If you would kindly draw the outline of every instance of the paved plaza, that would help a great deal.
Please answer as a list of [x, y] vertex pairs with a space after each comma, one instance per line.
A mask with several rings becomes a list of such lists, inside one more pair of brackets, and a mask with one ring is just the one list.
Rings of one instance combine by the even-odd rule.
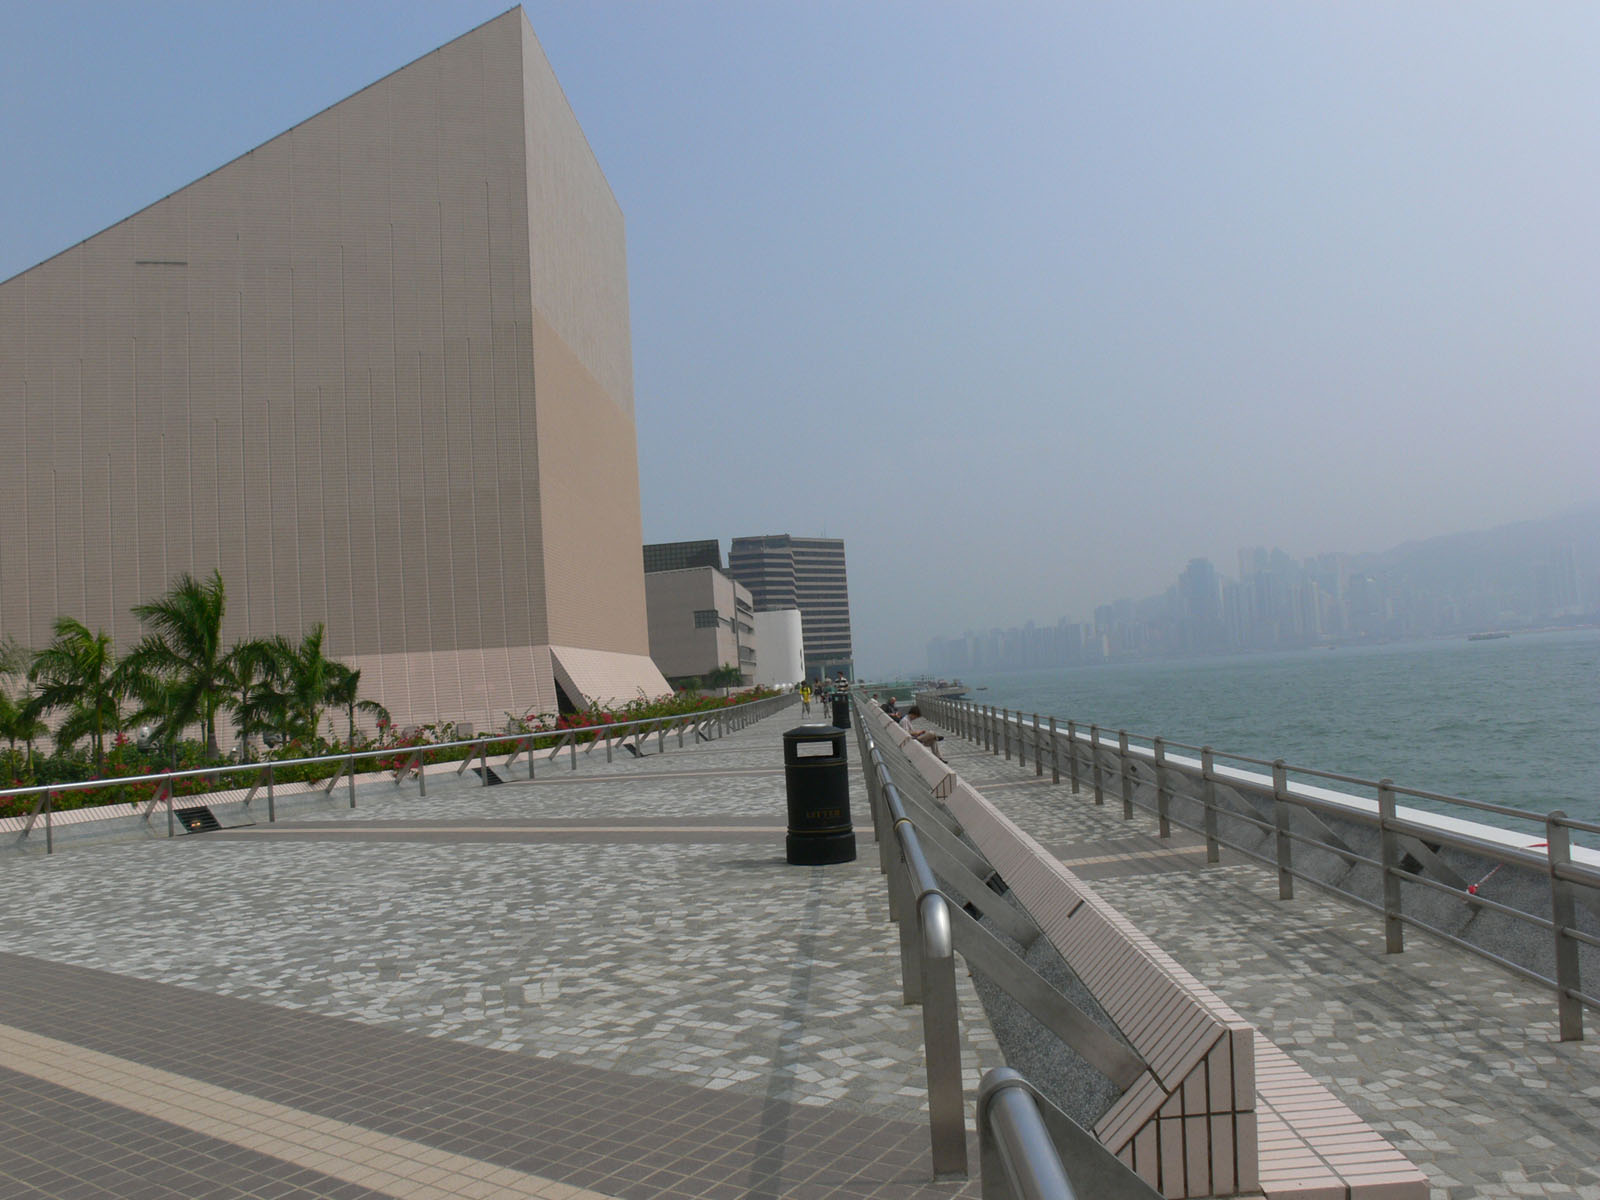
[[[0, 856], [0, 1091], [0, 1197], [899, 1197], [976, 1195], [976, 1184], [931, 1181], [918, 1010], [900, 1006], [897, 954], [854, 762], [852, 784], [862, 857], [852, 865], [804, 869], [785, 865], [780, 732], [800, 721], [793, 709], [723, 739], [638, 759], [590, 754], [487, 789], [472, 775], [362, 787], [351, 811], [342, 790], [275, 823], [167, 840], [73, 844], [49, 859], [36, 851]], [[1209, 868], [1193, 839], [1157, 840], [1145, 815], [1133, 821], [952, 737], [943, 746], [957, 768], [1427, 1172], [1437, 1197], [1546, 1196], [1600, 1200], [1600, 1046], [1556, 1041], [1552, 997], [1478, 960], [1413, 935], [1403, 956], [1386, 957], [1377, 920], [1313, 892], [1280, 903], [1271, 873], [1233, 858]], [[966, 975], [959, 972], [970, 1089], [999, 1055]]]
[[[165, 840], [85, 845], [0, 859], [0, 899], [9, 914], [0, 947], [0, 1084], [12, 1093], [0, 1119], [0, 1196], [960, 1196], [976, 1185], [931, 1182], [919, 1010], [901, 1006], [897, 955], [858, 777], [852, 780], [862, 854], [855, 864], [809, 869], [785, 865], [781, 731], [799, 722], [794, 709], [721, 740], [642, 758], [593, 754], [538, 767], [537, 778], [482, 788], [476, 776], [430, 775], [426, 799], [415, 785], [364, 784], [351, 811], [340, 788], [320, 807], [275, 823]], [[972, 988], [962, 977], [969, 1085], [999, 1060]]]

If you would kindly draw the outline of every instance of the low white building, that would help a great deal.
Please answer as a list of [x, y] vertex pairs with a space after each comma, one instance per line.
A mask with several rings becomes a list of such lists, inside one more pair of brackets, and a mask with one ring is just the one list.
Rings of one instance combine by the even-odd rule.
[[802, 618], [799, 608], [759, 611], [754, 614], [756, 669], [751, 682], [759, 686], [784, 687], [795, 685], [805, 678], [804, 648]]

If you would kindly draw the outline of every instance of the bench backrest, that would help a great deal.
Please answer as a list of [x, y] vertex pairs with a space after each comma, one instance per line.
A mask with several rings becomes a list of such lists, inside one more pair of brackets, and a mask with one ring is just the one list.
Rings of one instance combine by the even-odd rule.
[[[958, 778], [943, 801], [1064, 959], [1149, 1068], [1096, 1123], [1094, 1133], [1103, 1143], [1168, 1198], [1227, 1195], [1256, 1188], [1255, 1029], [968, 784]], [[923, 752], [914, 744], [905, 753]]]

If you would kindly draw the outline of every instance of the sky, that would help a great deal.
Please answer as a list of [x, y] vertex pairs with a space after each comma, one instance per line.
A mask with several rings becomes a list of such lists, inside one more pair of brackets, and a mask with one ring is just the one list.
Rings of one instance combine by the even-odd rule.
[[[1600, 6], [1588, 3], [836, 3], [530, 3], [524, 8], [626, 215], [644, 537], [648, 542], [782, 532], [845, 538], [858, 669], [873, 676], [922, 669], [926, 640], [974, 629], [1089, 617], [1095, 604], [1161, 591], [1194, 556], [1233, 574], [1239, 546], [1280, 545], [1294, 554], [1384, 549], [1406, 540], [1550, 515], [1600, 498]], [[507, 8], [504, 1], [108, 3], [0, 1], [0, 280], [124, 217]]]

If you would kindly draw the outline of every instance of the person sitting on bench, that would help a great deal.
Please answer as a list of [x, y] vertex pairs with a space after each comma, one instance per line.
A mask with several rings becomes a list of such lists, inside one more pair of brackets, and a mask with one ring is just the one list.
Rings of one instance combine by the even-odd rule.
[[897, 722], [909, 732], [916, 741], [942, 760], [942, 755], [937, 744], [944, 739], [926, 728], [919, 730], [913, 727], [913, 722], [921, 719], [922, 714], [919, 706], [913, 705]]

